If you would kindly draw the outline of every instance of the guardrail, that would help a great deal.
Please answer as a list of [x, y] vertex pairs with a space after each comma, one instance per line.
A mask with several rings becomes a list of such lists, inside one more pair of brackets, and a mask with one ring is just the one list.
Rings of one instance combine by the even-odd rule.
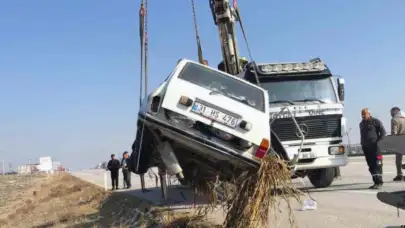
[[[359, 156], [364, 156], [364, 155], [363, 151], [353, 150], [351, 152], [350, 150], [348, 154], [346, 154], [350, 157]], [[384, 151], [380, 153], [383, 155], [390, 155], [395, 154], [395, 153], [387, 151]]]

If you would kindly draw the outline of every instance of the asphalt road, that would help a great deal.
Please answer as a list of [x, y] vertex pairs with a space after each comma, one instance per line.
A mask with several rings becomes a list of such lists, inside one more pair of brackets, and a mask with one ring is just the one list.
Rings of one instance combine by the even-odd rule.
[[[364, 157], [351, 157], [348, 165], [341, 168], [342, 179], [335, 181], [331, 187], [323, 189], [313, 189], [307, 178], [294, 180], [298, 188], [308, 189], [309, 194], [317, 203], [317, 209], [310, 211], [301, 211], [302, 206], [297, 202], [292, 202], [292, 207], [300, 227], [321, 228], [327, 227], [338, 228], [353, 228], [357, 227], [378, 228], [395, 225], [405, 224], [405, 213], [401, 211], [397, 215], [397, 209], [384, 204], [377, 200], [375, 190], [367, 190], [372, 183]], [[154, 178], [150, 178], [146, 175], [147, 188], [151, 191], [143, 194], [140, 190], [140, 183], [138, 175], [132, 175], [132, 183], [133, 185], [131, 190], [122, 190], [156, 204], [161, 202], [160, 192], [156, 185]], [[391, 182], [396, 173], [393, 155], [384, 156], [384, 177], [385, 183], [382, 191], [396, 191], [405, 189], [405, 182]], [[172, 203], [178, 205], [178, 207], [189, 207], [192, 202], [192, 195], [188, 190], [180, 188], [176, 186], [172, 186], [169, 192]], [[98, 185], [104, 186], [104, 170], [85, 170], [71, 173], [76, 176]], [[282, 213], [277, 215], [277, 221], [271, 218], [274, 222], [272, 227], [289, 227], [287, 208], [283, 202], [281, 208]], [[221, 213], [215, 213], [216, 219], [221, 220], [222, 218]], [[310, 199], [309, 196], [303, 196], [301, 200]], [[120, 186], [122, 186], [122, 175], [120, 175]], [[107, 183], [110, 187], [110, 179], [108, 175]]]

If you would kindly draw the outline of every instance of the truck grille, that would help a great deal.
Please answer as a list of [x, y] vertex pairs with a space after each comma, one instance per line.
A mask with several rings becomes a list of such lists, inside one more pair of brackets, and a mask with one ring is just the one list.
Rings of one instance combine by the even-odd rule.
[[[341, 121], [342, 115], [327, 115], [325, 116], [320, 116], [298, 117], [295, 118], [298, 124], [308, 132], [305, 136], [305, 139], [328, 138], [331, 137], [341, 137]], [[300, 135], [294, 122], [292, 118], [283, 118], [281, 119], [277, 119], [272, 123], [271, 127], [272, 131], [274, 131], [281, 141], [300, 140]]]

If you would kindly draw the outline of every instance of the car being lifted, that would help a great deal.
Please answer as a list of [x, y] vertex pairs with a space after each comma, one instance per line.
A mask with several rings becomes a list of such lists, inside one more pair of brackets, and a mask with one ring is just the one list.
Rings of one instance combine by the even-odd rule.
[[268, 117], [269, 109], [268, 93], [263, 89], [242, 79], [201, 64], [188, 60], [181, 60], [163, 83], [143, 101], [138, 115], [137, 132], [131, 157], [131, 170], [137, 174], [145, 174], [150, 167], [156, 166], [165, 171], [170, 175], [175, 175], [185, 183], [190, 182], [195, 175], [207, 178], [219, 178], [226, 181], [249, 169], [257, 168], [260, 162], [270, 148], [270, 126]]

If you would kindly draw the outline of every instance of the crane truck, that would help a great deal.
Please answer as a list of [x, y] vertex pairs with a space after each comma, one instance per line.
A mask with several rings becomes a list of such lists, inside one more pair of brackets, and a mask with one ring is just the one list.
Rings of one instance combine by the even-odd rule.
[[223, 181], [246, 169], [257, 167], [261, 159], [269, 150], [278, 154], [290, 165], [293, 177], [308, 177], [315, 187], [327, 187], [332, 183], [336, 175], [337, 167], [344, 166], [349, 162], [342, 145], [342, 138], [345, 131], [345, 120], [343, 116], [344, 80], [339, 77], [335, 83], [334, 76], [326, 65], [318, 58], [307, 62], [258, 64], [252, 59], [249, 48], [250, 62], [243, 58], [239, 54], [236, 36], [235, 23], [239, 21], [246, 43], [246, 38], [237, 4], [230, 5], [229, 0], [209, 0], [214, 22], [218, 29], [221, 46], [222, 61], [218, 66], [218, 70], [203, 65], [202, 54], [199, 46], [199, 63], [182, 59], [166, 80], [142, 101], [139, 114], [137, 135], [132, 147], [131, 170], [141, 176], [142, 190], [145, 186], [143, 176], [149, 168], [155, 166], [159, 167], [159, 173], [164, 199], [167, 190], [165, 174], [176, 175], [184, 185], [197, 176], [215, 176], [220, 169]]
[[314, 187], [321, 188], [330, 186], [333, 181], [338, 174], [339, 167], [347, 165], [348, 161], [342, 141], [346, 126], [346, 120], [343, 114], [344, 106], [344, 79], [340, 77], [335, 77], [325, 63], [319, 57], [306, 62], [278, 63], [257, 63], [252, 60], [247, 65], [239, 55], [235, 31], [235, 23], [239, 21], [243, 34], [244, 32], [242, 21], [235, 0], [232, 8], [229, 0], [210, 0], [210, 6], [215, 24], [218, 28], [223, 59], [218, 68], [230, 74], [238, 76], [254, 84], [258, 84], [269, 92], [270, 110], [269, 116], [271, 127], [271, 146], [274, 151], [279, 154], [291, 165], [293, 172], [292, 177], [303, 177], [307, 176]]

